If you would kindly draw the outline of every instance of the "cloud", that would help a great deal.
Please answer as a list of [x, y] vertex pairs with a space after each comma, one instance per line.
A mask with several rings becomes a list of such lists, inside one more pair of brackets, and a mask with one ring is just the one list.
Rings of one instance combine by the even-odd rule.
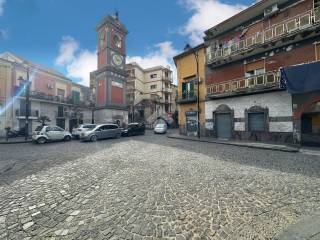
[[144, 56], [128, 56], [127, 59], [127, 63], [134, 62], [138, 63], [141, 67], [146, 68], [148, 68], [161, 65], [161, 66], [168, 67], [173, 71], [174, 81], [176, 84], [176, 70], [172, 60], [174, 56], [178, 54], [178, 51], [172, 46], [172, 42], [170, 41], [165, 41], [154, 45], [154, 48], [149, 53]]
[[181, 35], [189, 36], [189, 40], [192, 45], [197, 45], [203, 42], [204, 32], [210, 28], [227, 19], [239, 12], [247, 8], [247, 6], [236, 4], [230, 4], [224, 3], [218, 0], [180, 0], [181, 4], [183, 4], [188, 11], [192, 12], [192, 16], [187, 22], [180, 30]]
[[0, 40], [3, 39], [7, 39], [8, 38], [8, 34], [7, 30], [3, 29], [0, 29]]
[[85, 49], [80, 49], [80, 45], [75, 39], [70, 36], [63, 36], [61, 43], [60, 41], [59, 54], [55, 60], [55, 64], [63, 67], [66, 69], [68, 77], [78, 79], [80, 84], [87, 86], [89, 86], [90, 82], [90, 72], [91, 72], [97, 69], [97, 58], [96, 51], [92, 51]]
[[55, 61], [56, 64], [58, 65], [62, 65], [67, 64], [73, 61], [75, 57], [75, 52], [79, 49], [79, 45], [77, 41], [73, 38], [69, 36], [64, 36], [62, 39], [62, 41], [60, 43], [59, 55]]
[[6, 1], [7, 0], [0, 0], [0, 15], [1, 17], [4, 11], [4, 5]]

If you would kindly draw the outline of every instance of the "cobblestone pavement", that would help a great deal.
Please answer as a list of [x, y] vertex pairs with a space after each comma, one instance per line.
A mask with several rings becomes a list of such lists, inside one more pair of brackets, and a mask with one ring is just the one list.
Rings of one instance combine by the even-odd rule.
[[296, 223], [300, 217], [320, 210], [320, 161], [319, 157], [294, 153], [286, 153], [219, 145], [170, 140], [163, 136], [148, 134], [147, 136], [110, 140], [94, 143], [83, 143], [74, 141], [70, 143], [55, 143], [42, 146], [27, 144], [0, 147], [0, 239], [180, 239], [269, 239], [291, 224]]

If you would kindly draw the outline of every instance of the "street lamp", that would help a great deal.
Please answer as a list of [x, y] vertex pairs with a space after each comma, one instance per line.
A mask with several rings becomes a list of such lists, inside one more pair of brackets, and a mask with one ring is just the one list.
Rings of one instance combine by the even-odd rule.
[[196, 62], [197, 86], [197, 115], [198, 121], [197, 136], [200, 140], [200, 84], [199, 67], [199, 53], [196, 48], [192, 48], [188, 43], [183, 50], [187, 52], [190, 51], [194, 54]]
[[25, 117], [25, 140], [26, 142], [28, 138], [29, 124], [29, 119], [30, 101], [30, 90], [29, 73], [29, 68], [26, 68], [27, 72], [27, 78], [25, 81], [21, 76], [17, 79], [24, 84], [26, 97], [25, 112], [26, 110]]

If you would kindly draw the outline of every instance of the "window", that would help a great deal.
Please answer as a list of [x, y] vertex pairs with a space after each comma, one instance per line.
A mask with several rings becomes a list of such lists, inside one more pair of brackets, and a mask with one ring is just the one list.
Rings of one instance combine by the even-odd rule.
[[188, 82], [183, 82], [182, 85], [182, 98], [188, 98], [193, 96], [194, 92], [194, 82], [192, 81]]
[[157, 78], [157, 74], [151, 74], [150, 77], [152, 79]]
[[114, 125], [105, 125], [104, 127], [103, 125], [103, 130], [109, 130], [118, 129], [118, 126]]
[[248, 130], [251, 132], [262, 132], [266, 130], [266, 124], [265, 113], [263, 112], [256, 112], [254, 113], [248, 113]]
[[150, 89], [154, 89], [153, 90], [157, 88], [157, 85], [152, 85], [151, 84]]
[[58, 106], [58, 117], [64, 117], [64, 107], [62, 106]]
[[57, 131], [61, 132], [64, 131], [62, 128], [58, 127], [53, 127], [53, 131]]
[[75, 102], [76, 103], [80, 101], [80, 92], [76, 91], [73, 90], [72, 93], [72, 98], [73, 102]]
[[65, 90], [63, 89], [57, 89], [57, 95], [61, 97], [65, 97]]

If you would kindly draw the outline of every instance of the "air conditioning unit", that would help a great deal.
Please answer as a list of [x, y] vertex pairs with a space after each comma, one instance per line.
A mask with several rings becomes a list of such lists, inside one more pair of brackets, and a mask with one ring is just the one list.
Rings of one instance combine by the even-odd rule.
[[274, 4], [268, 7], [264, 10], [264, 15], [265, 17], [270, 16], [276, 13], [277, 11], [278, 13], [279, 8], [278, 10], [278, 5], [276, 4]]

